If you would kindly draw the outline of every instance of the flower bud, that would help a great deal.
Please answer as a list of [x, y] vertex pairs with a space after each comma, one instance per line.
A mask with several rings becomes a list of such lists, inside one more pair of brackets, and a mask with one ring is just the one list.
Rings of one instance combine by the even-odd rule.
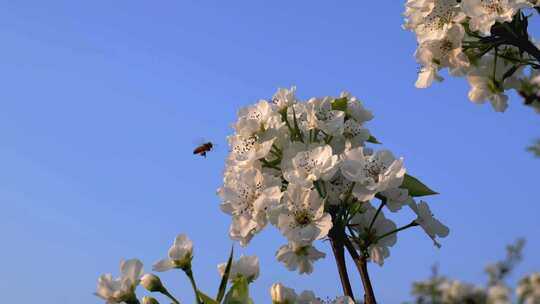
[[159, 303], [155, 298], [147, 296], [144, 296], [142, 299], [142, 304], [159, 304]]
[[147, 290], [151, 292], [161, 292], [165, 289], [159, 277], [153, 274], [149, 273], [142, 275], [140, 282], [140, 285], [144, 287]]
[[291, 304], [295, 303], [297, 299], [297, 295], [295, 291], [292, 289], [284, 286], [284, 285], [280, 283], [276, 283], [272, 285], [270, 290], [272, 302], [274, 304]]

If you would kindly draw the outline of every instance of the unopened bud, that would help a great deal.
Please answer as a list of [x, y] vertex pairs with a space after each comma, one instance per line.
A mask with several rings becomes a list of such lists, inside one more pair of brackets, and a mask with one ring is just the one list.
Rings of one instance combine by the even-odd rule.
[[161, 292], [165, 290], [165, 289], [159, 277], [153, 274], [149, 273], [142, 275], [140, 282], [140, 285], [144, 287], [147, 290], [151, 292]]
[[159, 302], [155, 298], [147, 296], [144, 296], [142, 299], [142, 304], [159, 304]]

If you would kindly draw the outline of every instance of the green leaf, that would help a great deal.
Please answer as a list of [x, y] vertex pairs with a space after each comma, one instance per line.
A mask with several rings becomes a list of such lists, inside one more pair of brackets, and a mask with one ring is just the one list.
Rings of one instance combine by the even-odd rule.
[[224, 273], [224, 274], [220, 283], [220, 284], [216, 298], [218, 303], [223, 299], [227, 285], [228, 279], [230, 274], [231, 266], [233, 258], [234, 250], [234, 246], [231, 246], [231, 250], [230, 253]]
[[249, 296], [249, 285], [248, 280], [244, 277], [240, 277], [236, 279], [232, 286], [226, 295], [223, 304], [252, 304], [252, 301]]
[[403, 182], [400, 188], [407, 189], [409, 193], [409, 195], [414, 197], [432, 195], [439, 194], [428, 187], [416, 178], [410, 175], [406, 174], [405, 174]]
[[332, 110], [337, 110], [345, 112], [347, 108], [347, 97], [344, 97], [340, 98], [336, 98], [331, 104]]
[[367, 142], [375, 144], [383, 144], [377, 140], [377, 138], [372, 135], [370, 135], [370, 136], [367, 140]]
[[201, 300], [203, 304], [219, 304], [219, 302], [213, 299], [201, 291], [199, 289], [198, 293]]

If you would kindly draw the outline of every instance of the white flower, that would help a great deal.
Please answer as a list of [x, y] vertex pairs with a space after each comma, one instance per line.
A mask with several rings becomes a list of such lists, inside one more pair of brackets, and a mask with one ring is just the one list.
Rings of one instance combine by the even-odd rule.
[[353, 193], [359, 201], [367, 201], [373, 198], [377, 192], [399, 187], [403, 181], [405, 171], [402, 158], [396, 160], [392, 153], [387, 150], [378, 151], [372, 154], [366, 154], [364, 148], [360, 147], [346, 151], [343, 156], [341, 167], [341, 171], [345, 178], [356, 183]]
[[297, 298], [296, 304], [323, 304], [323, 302], [317, 297], [316, 296], [313, 291], [310, 290], [306, 290], [302, 292]]
[[525, 304], [535, 304], [540, 303], [540, 273], [533, 273], [520, 280], [519, 284], [516, 290], [516, 293], [519, 299]]
[[426, 233], [433, 241], [436, 246], [440, 248], [440, 244], [436, 241], [436, 237], [445, 237], [449, 235], [449, 230], [446, 226], [436, 219], [433, 216], [429, 207], [427, 203], [421, 200], [419, 204], [414, 203], [414, 202], [410, 204], [411, 208], [417, 216], [415, 222], [419, 224]]
[[512, 18], [520, 8], [526, 7], [526, 2], [518, 0], [462, 0], [462, 9], [469, 18], [470, 16], [469, 25], [472, 31], [478, 31], [485, 36], [489, 36], [491, 32], [491, 27], [497, 22], [503, 23], [512, 21]]
[[252, 136], [233, 135], [228, 137], [228, 140], [231, 151], [228, 158], [229, 165], [247, 165], [251, 164], [255, 161], [266, 157], [269, 153], [274, 142], [274, 138], [266, 138], [259, 136], [252, 135]]
[[351, 142], [352, 147], [356, 147], [363, 146], [365, 141], [369, 139], [370, 133], [368, 129], [364, 127], [359, 123], [356, 120], [350, 119], [345, 121], [344, 125], [343, 136]]
[[173, 244], [170, 248], [168, 252], [168, 257], [159, 261], [153, 265], [153, 271], [161, 272], [176, 268], [182, 269], [190, 266], [192, 257], [193, 249], [193, 244], [191, 240], [184, 234], [179, 234], [175, 239]]
[[281, 117], [267, 101], [261, 100], [255, 105], [242, 108], [238, 113], [238, 120], [234, 127], [237, 133], [237, 134], [248, 137], [271, 128], [279, 128], [282, 124]]
[[331, 97], [325, 97], [323, 98], [311, 98], [307, 103], [307, 115], [308, 127], [310, 130], [316, 128], [329, 135], [334, 136], [342, 134], [343, 132], [345, 112], [336, 110], [332, 110], [332, 103], [335, 99]]
[[463, 27], [456, 23], [449, 28], [446, 35], [440, 39], [434, 40], [427, 40], [421, 43], [416, 52], [417, 61], [422, 65], [422, 69], [419, 75], [416, 83], [416, 87], [421, 88], [425, 88], [430, 86], [433, 80], [443, 80], [437, 73], [440, 69], [446, 67], [450, 67], [450, 74], [455, 76], [462, 75], [469, 66], [469, 62], [467, 57], [462, 51], [461, 44], [465, 33]]
[[295, 88], [294, 86], [289, 89], [283, 88], [279, 88], [275, 94], [273, 95], [272, 102], [278, 109], [278, 111], [280, 111], [296, 103], [297, 101], [295, 96], [296, 86]]
[[310, 128], [308, 120], [308, 112], [306, 103], [296, 103], [287, 108], [287, 120], [291, 128], [295, 129], [295, 122], [296, 120], [296, 125], [302, 133], [306, 133]]
[[354, 300], [351, 298], [347, 296], [342, 296], [337, 298], [333, 301], [331, 302], [334, 304], [355, 304]]
[[466, 284], [456, 280], [451, 281], [446, 281], [442, 283], [440, 287], [442, 294], [442, 303], [484, 303], [486, 295], [483, 289], [474, 286], [469, 284]]
[[340, 98], [347, 98], [347, 102], [346, 115], [354, 119], [357, 123], [362, 124], [374, 118], [372, 112], [364, 108], [364, 107], [360, 100], [356, 97], [347, 92], [343, 92], [340, 94]]
[[276, 252], [276, 256], [279, 261], [285, 264], [287, 268], [291, 271], [297, 270], [301, 274], [305, 273], [308, 274], [312, 273], [313, 269], [313, 263], [318, 260], [325, 257], [324, 253], [319, 251], [309, 243], [307, 244], [295, 242], [291, 242], [288, 244], [283, 246]]
[[[504, 112], [508, 106], [508, 96], [504, 92], [504, 86], [498, 85], [492, 77], [491, 77], [493, 69], [493, 56], [483, 56], [479, 65], [479, 66], [471, 70], [467, 77], [469, 83], [471, 88], [468, 94], [469, 99], [473, 102], [479, 104], [485, 103], [488, 99], [496, 112]], [[503, 72], [503, 64], [501, 63], [497, 65], [497, 70]]]
[[314, 240], [324, 238], [328, 233], [332, 226], [332, 220], [330, 214], [324, 212], [324, 201], [315, 190], [301, 187], [301, 186], [290, 184], [285, 192], [284, 201], [287, 207], [278, 218], [278, 227], [282, 233], [286, 236], [289, 241], [304, 242], [310, 242]]
[[510, 297], [510, 289], [507, 287], [501, 284], [497, 284], [488, 288], [487, 293], [487, 300], [488, 304], [511, 304]]
[[286, 162], [283, 174], [284, 178], [291, 183], [310, 187], [314, 181], [316, 181], [320, 179], [325, 180], [331, 179], [338, 169], [339, 160], [337, 155], [332, 155], [332, 149], [330, 145], [325, 145], [321, 146], [317, 146], [308, 150], [298, 152], [292, 159], [288, 165]]
[[408, 0], [406, 4], [406, 10], [404, 14], [406, 17], [404, 28], [414, 31], [416, 33], [418, 42], [421, 43], [428, 40], [437, 40], [441, 39], [445, 36], [451, 26], [464, 20], [465, 16], [462, 11], [458, 1], [454, 0]]
[[393, 188], [380, 192], [386, 199], [386, 203], [385, 205], [390, 211], [395, 212], [399, 211], [403, 205], [412, 203], [413, 200], [411, 196], [408, 195], [408, 190], [400, 188]]
[[292, 289], [285, 286], [281, 283], [276, 283], [271, 286], [270, 290], [272, 302], [272, 304], [296, 304], [297, 298], [298, 297], [295, 291]]
[[[368, 249], [370, 259], [374, 262], [382, 266], [385, 258], [389, 257], [390, 253], [389, 248], [395, 244], [397, 240], [397, 237], [395, 233], [387, 236], [377, 241], [377, 238], [396, 229], [396, 224], [392, 221], [385, 218], [382, 209], [377, 216], [374, 222], [373, 219], [376, 213], [376, 209], [368, 203], [365, 203], [364, 212], [358, 213], [351, 219], [350, 223], [353, 229], [357, 231], [361, 241], [372, 243], [371, 244]], [[370, 231], [369, 228], [372, 221], [374, 223]]]
[[[241, 277], [246, 278], [250, 283], [258, 278], [260, 270], [259, 269], [259, 260], [257, 256], [241, 256], [238, 261], [233, 261], [231, 265], [229, 276], [229, 281], [234, 281]], [[218, 272], [220, 273], [220, 277], [224, 275], [225, 270], [227, 263], [223, 263], [218, 265]]]
[[106, 301], [107, 304], [119, 303], [127, 301], [134, 301], [136, 298], [135, 289], [138, 284], [143, 273], [143, 264], [137, 259], [130, 259], [132, 260], [122, 261], [120, 265], [121, 276], [116, 279], [112, 277], [112, 274], [103, 274], [98, 279], [96, 295]]
[[225, 184], [222, 188], [218, 189], [218, 193], [223, 201], [220, 208], [225, 212], [233, 216], [229, 232], [230, 237], [234, 240], [239, 240], [244, 247], [255, 234], [264, 228], [267, 223], [267, 217], [266, 210], [279, 203], [282, 195], [281, 189], [281, 181], [277, 178], [268, 174], [264, 174], [254, 167], [243, 168], [237, 167], [231, 167], [224, 179]]

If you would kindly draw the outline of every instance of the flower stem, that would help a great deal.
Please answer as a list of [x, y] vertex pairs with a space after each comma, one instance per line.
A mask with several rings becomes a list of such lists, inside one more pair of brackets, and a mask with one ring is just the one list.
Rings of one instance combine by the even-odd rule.
[[412, 222], [406, 225], [391, 231], [382, 235], [377, 237], [375, 241], [372, 243], [376, 243], [380, 240], [386, 237], [396, 233], [403, 230], [408, 229], [408, 228], [418, 226], [419, 224], [414, 221], [412, 221]]
[[171, 294], [170, 293], [168, 290], [165, 289], [161, 291], [162, 294], [166, 296], [175, 304], [180, 304], [180, 302]]
[[376, 211], [376, 212], [370, 223], [368, 230], [369, 231], [371, 231], [376, 219], [384, 206], [386, 203], [386, 199], [382, 199], [381, 202], [381, 203]]
[[[345, 295], [351, 297], [354, 301], [354, 297], [347, 270], [346, 266], [343, 241], [340, 239], [344, 238], [336, 235], [335, 231], [329, 234], [330, 241], [334, 255], [344, 294]], [[343, 233], [344, 236], [344, 230]]]
[[202, 304], [202, 301], [200, 299], [198, 289], [196, 285], [191, 267], [187, 267], [186, 269], [183, 269], [185, 273], [188, 277], [192, 286], [194, 293], [195, 293], [196, 303], [201, 304]]
[[359, 272], [362, 282], [364, 290], [364, 300], [365, 304], [376, 304], [376, 301], [372, 285], [370, 279], [367, 267], [367, 261], [364, 255], [360, 256], [348, 238], [345, 237], [344, 244], [352, 258]]

